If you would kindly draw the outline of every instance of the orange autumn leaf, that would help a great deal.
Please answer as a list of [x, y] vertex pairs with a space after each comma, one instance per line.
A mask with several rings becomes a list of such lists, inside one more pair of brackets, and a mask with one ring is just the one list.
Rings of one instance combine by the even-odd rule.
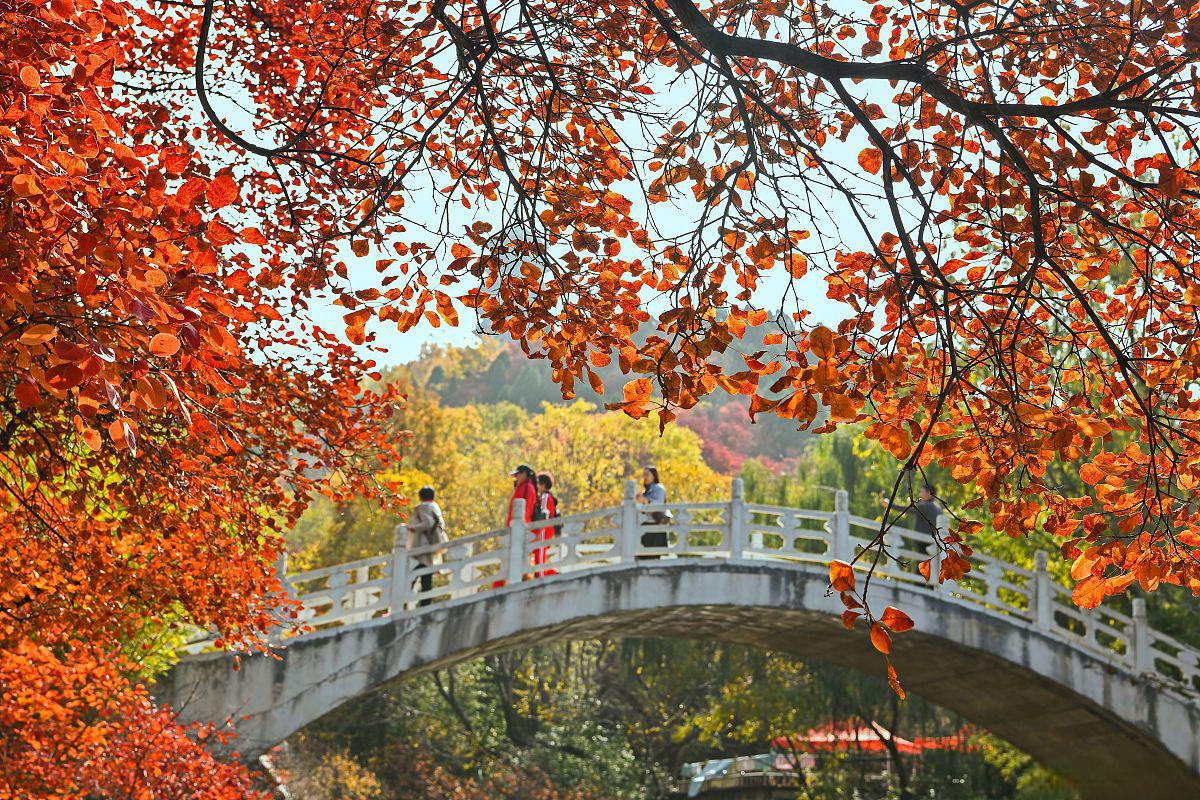
[[881, 653], [886, 655], [891, 653], [891, 637], [887, 630], [882, 624], [877, 623], [872, 625], [870, 632], [870, 639], [873, 646]]
[[37, 70], [34, 67], [26, 65], [19, 70], [18, 76], [20, 81], [25, 88], [35, 90], [42, 88], [41, 80]]
[[72, 363], [60, 363], [47, 370], [45, 374], [45, 383], [52, 388], [59, 391], [66, 391], [79, 385], [84, 379], [84, 375], [78, 366]]
[[859, 152], [858, 159], [858, 163], [863, 169], [872, 174], [879, 174], [882, 168], [882, 153], [876, 148], [872, 147], [868, 147]]
[[821, 358], [829, 358], [833, 353], [833, 334], [829, 329], [823, 326], [817, 326], [809, 335], [810, 346], [815, 355]]
[[835, 560], [830, 563], [829, 570], [829, 575], [830, 583], [834, 591], [843, 592], [851, 592], [855, 591], [855, 574], [852, 566], [846, 562]]
[[97, 451], [101, 449], [102, 445], [102, 440], [99, 432], [89, 427], [84, 429], [81, 436], [86, 445], [93, 451]]
[[887, 660], [887, 675], [889, 686], [896, 695], [902, 700], [906, 698], [906, 693], [900, 682], [898, 673], [890, 659]]
[[21, 380], [14, 389], [14, 395], [20, 408], [24, 410], [37, 406], [41, 399], [40, 391], [36, 383], [31, 380]]
[[1104, 420], [1086, 417], [1078, 420], [1080, 432], [1087, 436], [1095, 438], [1103, 436], [1112, 431], [1112, 425]]
[[32, 345], [41, 344], [53, 339], [57, 332], [56, 326], [44, 323], [31, 325], [21, 333], [19, 340], [23, 345]]
[[223, 173], [208, 183], [205, 189], [205, 197], [211, 207], [215, 210], [230, 205], [238, 199], [240, 190], [235, 180], [227, 173]]
[[851, 398], [842, 394], [832, 394], [829, 399], [829, 405], [830, 415], [833, 420], [842, 421], [853, 421], [857, 416], [857, 407], [855, 401]]
[[914, 627], [914, 623], [910, 616], [904, 612], [892, 606], [887, 606], [879, 620], [881, 624], [885, 626], [895, 633], [899, 633], [910, 630]]
[[1093, 609], [1100, 605], [1106, 594], [1106, 584], [1103, 578], [1090, 575], [1076, 584], [1072, 592], [1072, 599], [1075, 604], [1084, 609]]
[[33, 175], [23, 173], [17, 175], [12, 178], [12, 187], [14, 192], [20, 197], [30, 197], [41, 195], [42, 191]]
[[149, 349], [150, 353], [158, 357], [163, 358], [169, 357], [175, 354], [180, 348], [180, 341], [178, 337], [169, 333], [159, 333], [152, 338], [149, 344]]
[[1080, 554], [1072, 565], [1070, 574], [1073, 580], [1080, 581], [1086, 576], [1091, 574], [1094, 567], [1099, 561], [1099, 555], [1090, 550]]

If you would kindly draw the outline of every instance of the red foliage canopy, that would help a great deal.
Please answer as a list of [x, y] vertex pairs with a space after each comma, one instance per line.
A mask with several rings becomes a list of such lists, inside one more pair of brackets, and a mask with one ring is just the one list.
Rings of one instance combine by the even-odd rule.
[[[362, 392], [359, 382], [370, 368], [320, 330], [285, 325], [286, 298], [251, 273], [252, 263], [295, 256], [238, 225], [239, 187], [228, 170], [216, 172], [164, 122], [164, 107], [114, 84], [138, 51], [132, 33], [154, 29], [152, 12], [109, 0], [20, 1], [0, 9], [0, 138], [4, 143], [0, 167], [0, 437], [0, 797], [235, 797], [246, 793], [245, 776], [212, 760], [137, 688], [143, 643], [182, 623], [219, 629], [230, 641], [252, 641], [278, 620], [271, 567], [281, 548], [280, 532], [333, 474], [337, 492], [381, 493], [371, 480], [377, 460], [391, 457], [378, 423], [389, 411], [389, 398]], [[265, 254], [231, 245], [238, 240], [267, 248]]]
[[[340, 492], [366, 491], [387, 400], [360, 392], [361, 362], [320, 332], [294, 323], [314, 291], [335, 292], [353, 342], [366, 341], [368, 322], [454, 324], [462, 307], [551, 363], [566, 392], [614, 360], [629, 378], [619, 407], [638, 417], [657, 407], [663, 422], [717, 389], [747, 396], [751, 413], [772, 412], [820, 430], [858, 420], [914, 474], [935, 461], [976, 491], [975, 505], [998, 529], [1019, 536], [1040, 526], [1061, 537], [1083, 606], [1130, 587], [1177, 583], [1200, 592], [1200, 421], [1194, 387], [1200, 364], [1200, 293], [1197, 284], [1197, 2], [866, 2], [840, 7], [718, 0], [447, 0], [132, 4], [121, 0], [16, 0], [0, 10], [0, 339], [0, 676], [0, 714], [24, 723], [0, 729], [0, 749], [44, 735], [55, 713], [30, 713], [21, 664], [44, 663], [68, 709], [103, 749], [127, 741], [85, 712], [88, 665], [113, 665], [111, 718], [133, 727], [144, 709], [132, 687], [133, 660], [112, 655], [144, 626], [184, 619], [249, 638], [271, 622], [269, 569], [284, 525], [329, 475]], [[62, 749], [53, 767], [5, 770], [12, 794], [44, 794], [50, 775], [85, 775], [83, 751]], [[942, 579], [962, 576], [976, 522], [962, 520], [944, 546]], [[776, 326], [734, 371], [715, 362], [754, 326]], [[832, 327], [809, 321], [812, 275], [844, 313]], [[360, 258], [377, 254], [378, 286], [352, 282], [339, 242]], [[1052, 477], [1066, 464], [1093, 488], [1073, 497]], [[79, 777], [54, 789], [64, 796], [84, 790]], [[875, 622], [876, 647], [887, 650], [890, 635]]]
[[[536, 356], [548, 358], [565, 391], [615, 359], [628, 378], [619, 408], [668, 420], [718, 388], [748, 397], [751, 414], [772, 412], [821, 431], [856, 420], [902, 462], [902, 480], [936, 461], [977, 492], [973, 507], [1014, 537], [1041, 527], [1061, 537], [1064, 556], [1087, 559], [1076, 599], [1087, 606], [1136, 582], [1149, 591], [1165, 580], [1200, 591], [1200, 511], [1191, 498], [1200, 481], [1200, 420], [1192, 387], [1200, 360], [1200, 293], [1195, 284], [1198, 7], [1195, 3], [879, 2], [800, 8], [776, 2], [665, 0], [286, 3], [269, 1], [229, 7], [207, 0], [201, 9], [178, 7], [158, 24], [140, 78], [159, 90], [188, 68], [210, 119], [278, 180], [255, 186], [255, 203], [279, 197], [268, 238], [299, 237], [336, 267], [295, 271], [293, 284], [338, 290], [355, 339], [372, 318], [411, 327], [457, 320], [456, 300]], [[379, 287], [352, 289], [333, 242], [341, 235], [359, 257], [386, 247]], [[822, 276], [825, 293], [843, 313], [837, 325], [812, 325], [808, 297]], [[772, 326], [737, 370], [716, 362], [755, 326]], [[980, 524], [963, 519], [943, 546], [954, 574], [970, 553], [961, 540]], [[243, 105], [258, 123], [252, 135], [222, 121], [222, 96]], [[1072, 465], [1094, 489], [1077, 497], [1054, 480], [1055, 465]]]

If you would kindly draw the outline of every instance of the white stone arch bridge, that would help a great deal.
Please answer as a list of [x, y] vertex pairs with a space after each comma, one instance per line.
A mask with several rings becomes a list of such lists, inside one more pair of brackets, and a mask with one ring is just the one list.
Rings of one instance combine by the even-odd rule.
[[[241, 756], [251, 759], [341, 705], [394, 681], [494, 652], [556, 640], [653, 636], [704, 638], [756, 645], [879, 675], [884, 665], [861, 631], [847, 632], [840, 623], [841, 600], [828, 592], [828, 561], [849, 560], [875, 537], [879, 522], [848, 514], [848, 496], [839, 491], [833, 513], [746, 503], [737, 480], [730, 501], [637, 507], [631, 481], [620, 506], [559, 518], [562, 533], [549, 542], [535, 540], [524, 524], [456, 539], [445, 548], [441, 564], [423, 568], [411, 557], [437, 548], [392, 553], [287, 577], [312, 631], [282, 640], [277, 656], [245, 655], [235, 672], [231, 655], [199, 643], [155, 688], [155, 694], [176, 709], [183, 720], [232, 724]], [[1131, 617], [1109, 609], [1081, 611], [1047, 574], [1044, 553], [1032, 571], [982, 555], [975, 556], [969, 578], [954, 586], [928, 586], [915, 567], [936, 550], [926, 536], [893, 528], [887, 542], [898, 560], [878, 565], [870, 591], [873, 606], [896, 605], [914, 617], [916, 629], [894, 637], [893, 659], [907, 688], [994, 732], [1077, 782], [1086, 800], [1200, 799], [1200, 653], [1150, 628], [1140, 599]], [[669, 534], [665, 548], [642, 547], [641, 534], [657, 530]], [[646, 510], [670, 511], [673, 519], [662, 525], [644, 524]], [[420, 592], [418, 577], [435, 574], [433, 590]]]

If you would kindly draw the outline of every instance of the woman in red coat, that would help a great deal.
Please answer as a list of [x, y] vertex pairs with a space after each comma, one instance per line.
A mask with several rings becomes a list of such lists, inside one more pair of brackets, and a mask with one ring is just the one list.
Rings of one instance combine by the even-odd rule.
[[[524, 520], [527, 525], [532, 521], [537, 504], [536, 475], [530, 466], [522, 464], [510, 473], [513, 478], [513, 492], [510, 498], [506, 520], [506, 526], [511, 527], [513, 521], [516, 501], [520, 499], [525, 501], [523, 514]], [[506, 581], [502, 579], [493, 582], [492, 587], [499, 588], [505, 585]]]
[[510, 474], [514, 480], [514, 489], [510, 500], [506, 522], [506, 526], [511, 526], [514, 514], [515, 501], [519, 499], [525, 500], [524, 511], [524, 519], [526, 523], [532, 522], [534, 512], [537, 505], [537, 494], [535, 474], [532, 468], [527, 465], [520, 465]]

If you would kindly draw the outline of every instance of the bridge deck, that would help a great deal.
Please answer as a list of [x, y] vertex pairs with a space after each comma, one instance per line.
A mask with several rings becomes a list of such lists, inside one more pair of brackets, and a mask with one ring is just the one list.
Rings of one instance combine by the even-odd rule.
[[[940, 552], [929, 536], [892, 525], [883, 538], [887, 558], [854, 560], [880, 536], [880, 522], [849, 514], [847, 493], [837, 492], [834, 512], [745, 503], [740, 479], [735, 479], [730, 501], [638, 506], [629, 482], [622, 505], [553, 519], [559, 533], [545, 541], [518, 518], [512, 527], [457, 538], [445, 545], [405, 550], [406, 528], [398, 526], [393, 552], [348, 563], [286, 576], [285, 584], [303, 606], [299, 620], [306, 628], [299, 636], [416, 612], [423, 604], [456, 602], [548, 575], [581, 572], [626, 564], [654, 565], [657, 559], [696, 559], [827, 565], [834, 560], [853, 562], [860, 573], [872, 569], [872, 581], [894, 582], [939, 596], [944, 601], [1001, 615], [1181, 693], [1200, 693], [1200, 652], [1154, 629], [1146, 621], [1144, 600], [1134, 599], [1132, 616], [1104, 607], [1088, 611], [1073, 605], [1067, 589], [1049, 578], [1046, 554], [1040, 552], [1033, 571], [983, 554], [974, 554], [969, 575], [955, 584], [928, 584], [918, 571], [918, 563], [929, 560], [936, 576]], [[193, 655], [212, 648], [213, 638], [203, 634], [186, 648]], [[655, 532], [666, 534], [666, 547], [644, 547], [641, 536]], [[653, 511], [668, 512], [669, 523], [649, 523]], [[422, 591], [419, 578], [431, 575], [434, 588]], [[946, 519], [939, 519], [939, 531], [946, 532]], [[424, 567], [416, 557], [436, 562]]]

